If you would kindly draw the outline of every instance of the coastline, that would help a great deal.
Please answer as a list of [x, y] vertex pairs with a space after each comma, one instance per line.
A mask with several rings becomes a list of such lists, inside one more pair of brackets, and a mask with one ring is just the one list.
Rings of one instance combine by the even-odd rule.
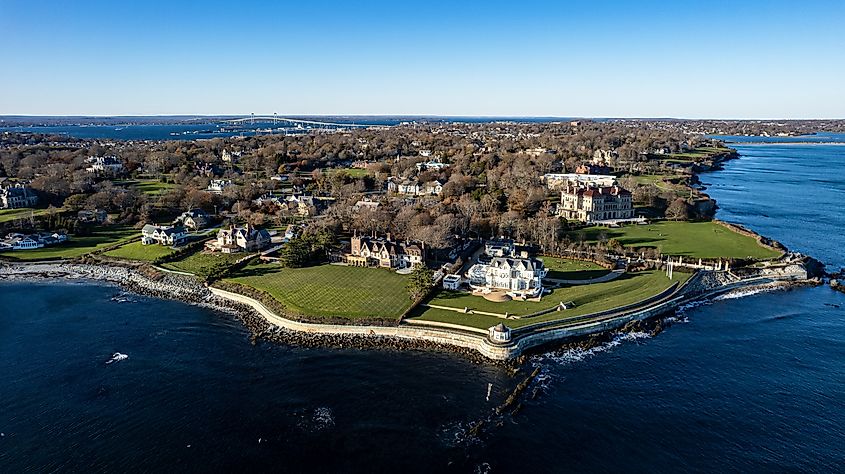
[[251, 333], [250, 342], [255, 345], [261, 339], [273, 342], [308, 347], [438, 351], [454, 353], [475, 362], [510, 364], [520, 361], [527, 355], [601, 343], [616, 334], [658, 327], [662, 330], [662, 319], [691, 303], [710, 300], [726, 294], [747, 294], [751, 292], [777, 290], [820, 283], [815, 280], [796, 280], [792, 277], [771, 277], [743, 282], [724, 283], [714, 278], [679, 288], [680, 292], [656, 303], [601, 319], [525, 332], [506, 345], [491, 342], [485, 335], [465, 330], [404, 324], [397, 326], [357, 326], [298, 322], [281, 317], [250, 297], [203, 285], [192, 277], [160, 271], [154, 276], [145, 274], [138, 269], [111, 265], [61, 262], [0, 264], [0, 282], [75, 280], [111, 283], [133, 293], [156, 298], [176, 300], [205, 307], [237, 317]]

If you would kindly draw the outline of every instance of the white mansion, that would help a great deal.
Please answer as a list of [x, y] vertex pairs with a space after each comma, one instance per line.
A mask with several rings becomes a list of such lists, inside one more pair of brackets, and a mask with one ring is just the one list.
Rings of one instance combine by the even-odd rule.
[[485, 254], [491, 257], [487, 263], [478, 262], [470, 267], [466, 274], [470, 286], [473, 290], [485, 293], [501, 290], [511, 297], [523, 299], [541, 297], [543, 293], [542, 279], [546, 276], [547, 272], [542, 261], [535, 258], [528, 258], [524, 252], [518, 252], [513, 245], [503, 245], [502, 243], [508, 241], [491, 241], [485, 245]]

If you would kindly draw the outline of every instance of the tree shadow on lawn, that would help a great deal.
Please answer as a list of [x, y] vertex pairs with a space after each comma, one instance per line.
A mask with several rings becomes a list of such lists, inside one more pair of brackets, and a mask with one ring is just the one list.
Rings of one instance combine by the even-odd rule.
[[547, 279], [570, 280], [587, 280], [604, 276], [610, 273], [610, 270], [602, 269], [596, 269], [592, 270], [559, 271], [555, 270], [549, 271], [546, 277]]

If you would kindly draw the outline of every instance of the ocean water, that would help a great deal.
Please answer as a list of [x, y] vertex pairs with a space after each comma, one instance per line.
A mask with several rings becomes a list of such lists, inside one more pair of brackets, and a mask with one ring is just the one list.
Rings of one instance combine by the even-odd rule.
[[[90, 283], [0, 283], [0, 472], [98, 472], [131, 471], [227, 472], [237, 470], [307, 472], [843, 472], [845, 451], [845, 295], [822, 286], [723, 299], [692, 307], [668, 318], [673, 324], [659, 335], [629, 334], [590, 351], [570, 350], [534, 357], [528, 365], [541, 367], [541, 375], [516, 415], [494, 416], [492, 410], [521, 379], [500, 368], [475, 364], [449, 354], [300, 348], [264, 343], [249, 345], [247, 332], [229, 315], [189, 305], [122, 294], [117, 288]], [[702, 178], [720, 205], [719, 217], [741, 223], [833, 265], [843, 265], [845, 217], [840, 201], [845, 165], [845, 147], [833, 145], [754, 145], [737, 145], [743, 157]], [[487, 421], [478, 435], [468, 429], [479, 420]]]

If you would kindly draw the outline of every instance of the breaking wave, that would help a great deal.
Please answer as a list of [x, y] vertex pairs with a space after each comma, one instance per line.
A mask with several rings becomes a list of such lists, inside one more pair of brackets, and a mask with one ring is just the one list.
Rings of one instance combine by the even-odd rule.
[[713, 299], [717, 301], [736, 299], [763, 293], [771, 292], [776, 290], [776, 288], [763, 287], [761, 288], [754, 288], [739, 290], [732, 291], [718, 296]]
[[585, 349], [581, 348], [573, 348], [541, 355], [536, 358], [537, 362], [543, 362], [548, 361], [560, 364], [568, 364], [583, 361], [591, 358], [597, 354], [609, 351], [625, 342], [638, 341], [653, 337], [649, 333], [636, 331], [635, 332], [616, 333], [611, 340], [593, 347]]

